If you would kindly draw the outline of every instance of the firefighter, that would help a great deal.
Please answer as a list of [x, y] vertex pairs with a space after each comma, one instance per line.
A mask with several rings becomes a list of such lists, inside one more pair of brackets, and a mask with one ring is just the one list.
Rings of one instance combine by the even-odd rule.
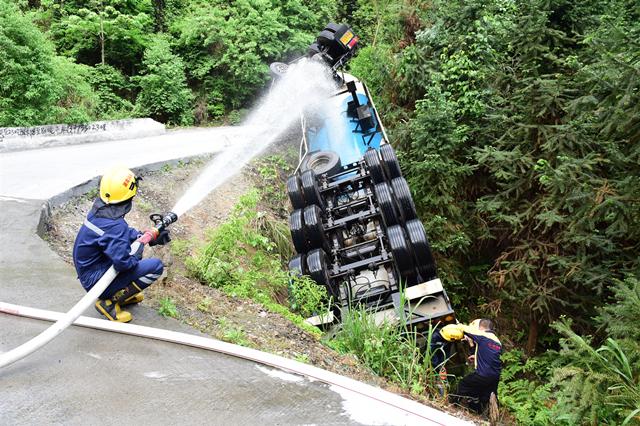
[[[460, 403], [467, 406], [472, 410], [479, 413], [484, 412], [489, 405], [490, 399], [497, 398], [497, 390], [502, 366], [500, 358], [502, 346], [493, 329], [493, 322], [488, 319], [476, 319], [470, 325], [458, 324], [451, 324], [444, 327], [440, 332], [445, 340], [450, 341], [464, 340], [468, 341], [471, 347], [475, 347], [474, 354], [469, 357], [469, 361], [474, 363], [475, 371], [464, 377], [459, 383], [456, 391], [450, 397], [451, 403]], [[495, 397], [491, 398], [492, 393]]]
[[[78, 233], [74, 244], [73, 259], [79, 280], [86, 291], [90, 290], [112, 265], [119, 274], [99, 297], [95, 304], [96, 310], [110, 320], [120, 322], [129, 322], [132, 318], [130, 313], [122, 309], [123, 306], [141, 302], [144, 298], [142, 291], [160, 277], [163, 272], [163, 264], [159, 258], [142, 259], [143, 243], [136, 253], [130, 253], [130, 244], [140, 236], [141, 232], [129, 226], [123, 217], [131, 210], [133, 198], [136, 194], [140, 178], [136, 177], [132, 171], [124, 167], [114, 167], [105, 173], [100, 180], [99, 194]], [[150, 245], [163, 245], [170, 241], [168, 231], [164, 230]]]

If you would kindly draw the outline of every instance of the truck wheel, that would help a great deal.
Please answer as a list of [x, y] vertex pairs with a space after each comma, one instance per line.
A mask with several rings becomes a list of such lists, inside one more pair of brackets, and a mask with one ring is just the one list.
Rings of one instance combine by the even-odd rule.
[[320, 249], [316, 249], [311, 251], [307, 257], [307, 266], [310, 277], [320, 285], [324, 285], [327, 290], [328, 295], [333, 298], [334, 303], [338, 303], [337, 291], [331, 280], [329, 273], [329, 267], [324, 250]]
[[383, 167], [389, 180], [396, 178], [403, 176], [402, 175], [400, 167], [397, 157], [393, 148], [390, 144], [383, 144], [380, 148], [380, 152], [382, 160]]
[[329, 30], [323, 30], [317, 37], [317, 42], [321, 45], [329, 45], [333, 43], [335, 39], [334, 32], [333, 32]]
[[326, 30], [327, 30], [333, 33], [335, 33], [338, 29], [342, 26], [333, 22], [331, 22], [327, 24], [327, 26], [323, 29]]
[[297, 253], [306, 253], [308, 250], [308, 246], [304, 232], [303, 221], [303, 213], [302, 209], [297, 209], [290, 214], [289, 222], [289, 226], [292, 238], [293, 243]]
[[281, 78], [285, 75], [288, 70], [289, 66], [287, 63], [277, 62], [276, 62], [269, 64], [270, 74], [273, 79], [277, 79]]
[[296, 174], [289, 177], [286, 184], [287, 188], [288, 195], [293, 209], [299, 209], [305, 207], [305, 202], [299, 176]]
[[330, 176], [336, 174], [341, 168], [341, 164], [339, 156], [336, 152], [330, 151], [317, 151], [307, 156], [303, 161], [300, 167], [301, 171], [313, 170], [317, 176], [327, 173]]
[[398, 217], [389, 185], [386, 182], [375, 184], [374, 191], [385, 226], [388, 228], [399, 223]]
[[301, 176], [301, 181], [304, 197], [307, 203], [311, 205], [315, 204], [324, 209], [324, 201], [321, 196], [317, 181], [316, 174], [313, 170], [308, 170], [303, 172]]
[[424, 281], [428, 281], [437, 277], [436, 265], [423, 225], [419, 219], [407, 221], [406, 226], [418, 272]]
[[316, 205], [306, 206], [304, 210], [304, 228], [309, 241], [309, 248], [315, 249], [318, 248], [328, 247], [326, 238], [322, 222], [321, 214], [322, 210]]
[[406, 240], [404, 231], [402, 227], [398, 225], [388, 228], [387, 234], [394, 262], [399, 273], [404, 281], [403, 285], [415, 275], [415, 272], [413, 258], [408, 244]]
[[303, 254], [297, 254], [289, 261], [288, 266], [289, 271], [294, 275], [299, 277], [308, 273], [306, 266], [306, 256]]
[[307, 54], [308, 57], [312, 57], [316, 55], [321, 53], [321, 49], [318, 43], [314, 42], [308, 47]]
[[405, 179], [401, 177], [396, 177], [391, 182], [391, 187], [392, 187], [399, 211], [405, 222], [417, 218], [417, 214], [416, 210], [409, 187]]
[[385, 178], [382, 166], [380, 160], [378, 156], [378, 152], [374, 149], [370, 149], [365, 152], [364, 157], [365, 163], [367, 166], [372, 179], [374, 183], [379, 183], [385, 181]]

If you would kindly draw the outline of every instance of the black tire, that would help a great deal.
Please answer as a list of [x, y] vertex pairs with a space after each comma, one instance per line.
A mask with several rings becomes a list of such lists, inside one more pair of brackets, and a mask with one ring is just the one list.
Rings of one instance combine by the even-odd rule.
[[333, 298], [334, 303], [338, 303], [338, 295], [336, 290], [336, 286], [334, 286], [329, 274], [327, 258], [323, 249], [316, 249], [309, 252], [307, 259], [307, 267], [309, 272], [309, 276], [320, 285], [324, 285], [327, 290], [328, 295]]
[[384, 224], [388, 228], [399, 223], [398, 215], [396, 211], [395, 205], [389, 185], [386, 182], [375, 184], [374, 191], [376, 198]]
[[397, 157], [393, 148], [390, 144], [383, 144], [380, 148], [380, 153], [382, 160], [383, 167], [389, 180], [391, 180], [395, 178], [402, 177], [402, 173], [400, 167]]
[[297, 253], [301, 253], [302, 254], [308, 252], [308, 245], [304, 231], [303, 213], [302, 209], [297, 209], [290, 214], [289, 222], [289, 226], [293, 243]]
[[416, 265], [417, 270], [423, 281], [428, 281], [437, 278], [437, 272], [436, 263], [431, 250], [423, 225], [420, 220], [415, 219], [407, 222], [406, 227], [410, 242], [412, 247], [413, 255]]
[[309, 249], [328, 248], [328, 246], [322, 221], [322, 210], [316, 205], [306, 206], [304, 210], [304, 223], [305, 233], [309, 242]]
[[327, 30], [333, 33], [334, 33], [340, 29], [341, 25], [333, 22], [329, 22], [324, 29], [325, 30]]
[[293, 209], [300, 209], [305, 206], [305, 202], [299, 176], [297, 175], [293, 175], [288, 178], [286, 186], [289, 198]]
[[308, 273], [307, 269], [306, 260], [306, 256], [303, 254], [297, 254], [288, 262], [288, 268], [291, 274], [299, 277]]
[[334, 32], [332, 32], [328, 30], [324, 30], [317, 36], [317, 40], [318, 44], [325, 46], [330, 45], [335, 41], [335, 37]]
[[326, 173], [330, 176], [335, 174], [341, 170], [341, 164], [339, 156], [336, 152], [330, 151], [317, 151], [307, 156], [303, 161], [300, 167], [301, 171], [313, 170], [318, 176]]
[[324, 209], [324, 201], [321, 196], [315, 172], [312, 170], [308, 170], [302, 173], [301, 178], [302, 189], [306, 203], [310, 205], [315, 204]]
[[407, 281], [411, 281], [415, 274], [415, 268], [413, 258], [402, 227], [398, 225], [390, 227], [387, 231], [387, 235], [396, 269], [404, 281], [403, 285], [407, 286]]
[[397, 203], [398, 209], [402, 218], [406, 222], [417, 218], [417, 214], [416, 210], [409, 187], [405, 179], [401, 177], [392, 179], [391, 186]]
[[370, 149], [365, 152], [364, 156], [365, 164], [367, 165], [371, 178], [374, 183], [380, 183], [385, 181], [385, 178], [382, 166], [380, 160], [378, 156], [378, 152], [374, 149]]
[[275, 79], [278, 79], [283, 77], [286, 73], [288, 69], [289, 65], [285, 63], [279, 62], [274, 62], [269, 65], [270, 73], [271, 77]]
[[312, 57], [322, 52], [321, 47], [317, 44], [319, 43], [314, 42], [308, 47], [307, 51], [307, 55], [308, 57]]

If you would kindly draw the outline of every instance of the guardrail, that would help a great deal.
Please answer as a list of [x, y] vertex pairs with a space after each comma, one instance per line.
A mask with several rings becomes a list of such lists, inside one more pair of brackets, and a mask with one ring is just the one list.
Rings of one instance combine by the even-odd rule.
[[149, 118], [108, 121], [100, 121], [83, 124], [61, 124], [27, 127], [10, 127], [0, 128], [0, 152], [8, 152], [87, 143], [145, 137], [165, 134], [165, 125]]

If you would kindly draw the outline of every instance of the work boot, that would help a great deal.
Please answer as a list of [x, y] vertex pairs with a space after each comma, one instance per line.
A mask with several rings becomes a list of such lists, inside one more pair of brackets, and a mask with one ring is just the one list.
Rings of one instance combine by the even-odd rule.
[[123, 306], [139, 303], [143, 301], [144, 300], [144, 296], [142, 292], [140, 292], [124, 300], [120, 305]]
[[132, 282], [131, 284], [114, 295], [113, 298], [120, 306], [124, 306], [133, 304], [141, 302], [144, 298], [144, 295], [142, 294], [142, 290], [136, 283]]
[[132, 321], [132, 316], [129, 312], [122, 310], [119, 304], [110, 299], [102, 300], [104, 299], [98, 299], [95, 304], [96, 310], [107, 318], [111, 321], [121, 322], [126, 323]]

